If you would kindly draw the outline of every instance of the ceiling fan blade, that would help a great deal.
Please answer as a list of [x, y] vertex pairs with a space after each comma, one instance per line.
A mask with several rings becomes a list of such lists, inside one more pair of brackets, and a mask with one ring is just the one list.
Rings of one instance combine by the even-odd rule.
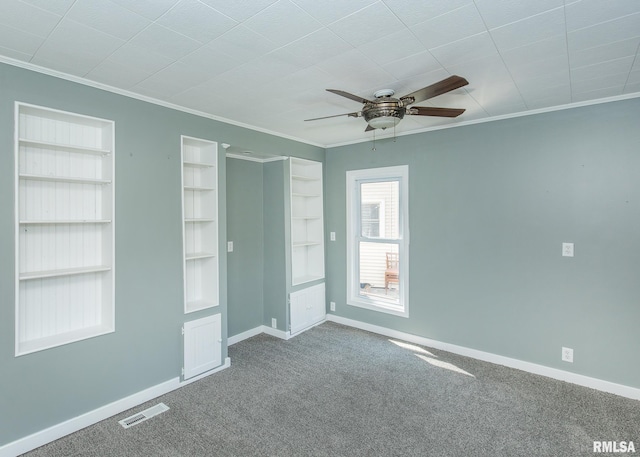
[[328, 91], [341, 96], [345, 97], [354, 101], [359, 102], [363, 104], [367, 103], [371, 103], [371, 101], [355, 95], [349, 93], [341, 90], [329, 89], [325, 89]]
[[367, 125], [367, 128], [366, 126], [365, 132], [372, 131], [370, 130], [375, 130], [375, 128], [370, 126], [371, 125]]
[[353, 112], [351, 113], [347, 113], [322, 117], [307, 119], [304, 121], [312, 121], [337, 117], [346, 116], [352, 117], [356, 117], [356, 118], [361, 116], [361, 112]]
[[412, 107], [407, 110], [407, 114], [414, 115], [427, 116], [448, 117], [453, 118], [458, 116], [465, 112], [465, 109], [440, 108], [434, 107]]
[[[401, 97], [400, 99], [407, 104], [417, 103], [443, 94], [459, 88], [469, 84], [466, 79], [456, 75], [454, 75], [445, 79]], [[409, 100], [413, 98], [413, 102]]]

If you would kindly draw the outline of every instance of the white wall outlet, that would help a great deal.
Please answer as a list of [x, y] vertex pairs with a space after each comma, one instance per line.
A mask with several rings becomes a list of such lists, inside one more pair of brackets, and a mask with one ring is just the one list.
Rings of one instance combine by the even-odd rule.
[[228, 241], [227, 246], [227, 252], [233, 252], [233, 241]]
[[331, 241], [335, 241], [336, 239], [336, 233], [334, 232], [330, 232], [330, 239]]
[[271, 327], [275, 329], [276, 327], [277, 329], [277, 320], [276, 318], [272, 318], [271, 321]]
[[573, 349], [571, 348], [562, 347], [562, 361], [573, 363]]
[[334, 311], [334, 313], [336, 309], [336, 305], [334, 301], [330, 302], [330, 311]]
[[574, 243], [562, 243], [562, 256], [565, 257], [574, 257]]

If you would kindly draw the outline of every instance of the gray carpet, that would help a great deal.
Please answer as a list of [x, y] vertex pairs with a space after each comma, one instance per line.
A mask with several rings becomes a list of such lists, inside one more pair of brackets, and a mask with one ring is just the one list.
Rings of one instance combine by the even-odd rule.
[[[452, 354], [427, 348], [397, 345], [385, 337], [331, 323], [325, 323], [287, 341], [261, 335], [229, 347], [232, 364], [230, 368], [28, 453], [28, 457], [87, 456], [436, 456], [593, 456], [593, 440], [630, 441], [640, 446], [640, 402]], [[116, 422], [161, 401], [170, 407], [169, 411], [125, 430]]]

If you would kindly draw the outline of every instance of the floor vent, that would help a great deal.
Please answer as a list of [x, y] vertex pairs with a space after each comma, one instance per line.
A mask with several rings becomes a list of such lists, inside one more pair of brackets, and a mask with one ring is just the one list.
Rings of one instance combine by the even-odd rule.
[[122, 425], [124, 428], [128, 428], [138, 424], [170, 409], [163, 403], [159, 403], [159, 404], [149, 408], [141, 412], [119, 421], [118, 423]]

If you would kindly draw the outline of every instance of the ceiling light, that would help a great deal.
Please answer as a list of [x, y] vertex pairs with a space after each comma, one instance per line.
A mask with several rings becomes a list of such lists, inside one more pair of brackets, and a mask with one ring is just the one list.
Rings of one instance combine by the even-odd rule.
[[395, 126], [402, 120], [398, 117], [392, 116], [379, 116], [368, 120], [368, 124], [375, 129], [384, 129]]

